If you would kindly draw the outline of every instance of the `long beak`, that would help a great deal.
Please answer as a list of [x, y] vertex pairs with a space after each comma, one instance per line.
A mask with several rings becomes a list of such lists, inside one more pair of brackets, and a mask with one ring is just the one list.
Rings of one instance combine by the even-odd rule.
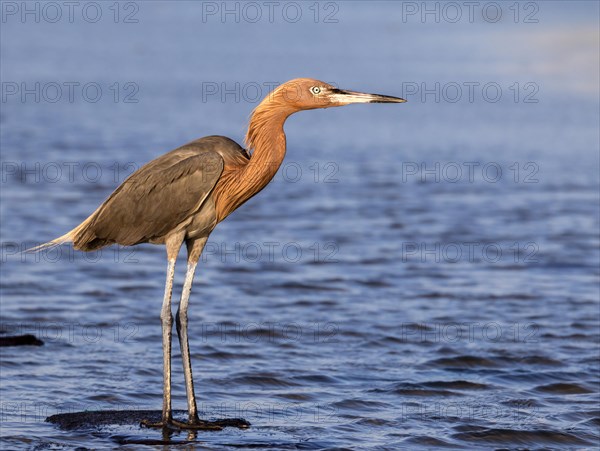
[[334, 89], [329, 96], [330, 100], [344, 105], [354, 103], [403, 103], [407, 101], [401, 98], [377, 94], [373, 94], [358, 92]]

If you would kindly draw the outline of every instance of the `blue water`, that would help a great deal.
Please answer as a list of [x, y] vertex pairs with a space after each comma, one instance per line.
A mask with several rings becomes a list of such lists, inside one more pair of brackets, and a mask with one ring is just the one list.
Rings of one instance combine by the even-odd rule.
[[[2, 3], [1, 48], [1, 327], [8, 334], [35, 333], [45, 346], [1, 348], [1, 432], [3, 449], [156, 449], [141, 442], [161, 438], [160, 432], [131, 425], [64, 431], [44, 421], [48, 415], [89, 410], [161, 409], [162, 369], [159, 314], [166, 266], [164, 248], [148, 245], [81, 254], [66, 246], [48, 253], [20, 255], [17, 251], [60, 235], [84, 220], [133, 169], [160, 154], [203, 135], [222, 134], [242, 142], [248, 115], [272, 85], [300, 76], [322, 79], [343, 88], [403, 96], [410, 102], [402, 105], [364, 105], [299, 113], [287, 122], [288, 156], [272, 184], [223, 222], [212, 235], [197, 274], [190, 307], [190, 341], [199, 406], [203, 417], [242, 416], [252, 423], [251, 429], [172, 436], [163, 449], [267, 448], [276, 449], [595, 449], [600, 435], [599, 320], [599, 206], [598, 3], [589, 2], [501, 2], [502, 18], [479, 3], [471, 22], [465, 5], [460, 18], [443, 2], [438, 17], [420, 14], [436, 2], [334, 2], [297, 4], [302, 15], [296, 22], [295, 5], [282, 1], [269, 21], [269, 7], [258, 1], [261, 19], [245, 4], [227, 3], [232, 13], [221, 17], [222, 2], [120, 2], [116, 23], [114, 3], [99, 3], [102, 17], [94, 23], [94, 6], [77, 5], [70, 23], [68, 7], [59, 2], [62, 17], [54, 23], [55, 11], [39, 3], [39, 16], [12, 14], [13, 2]], [[174, 351], [174, 408], [186, 408], [179, 353]], [[176, 294], [181, 288], [185, 264], [178, 264]]]

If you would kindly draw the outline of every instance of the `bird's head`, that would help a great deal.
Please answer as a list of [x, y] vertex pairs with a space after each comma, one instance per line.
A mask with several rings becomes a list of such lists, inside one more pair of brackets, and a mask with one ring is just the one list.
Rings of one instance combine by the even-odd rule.
[[296, 111], [342, 106], [355, 103], [402, 103], [407, 101], [401, 98], [377, 94], [372, 94], [339, 89], [327, 83], [315, 79], [303, 78], [299, 78], [287, 82], [281, 85], [271, 93], [273, 99], [280, 103], [284, 103], [289, 107]]
[[254, 110], [251, 116], [245, 141], [248, 149], [253, 149], [260, 145], [263, 138], [265, 147], [269, 146], [270, 132], [265, 132], [271, 124], [276, 124], [274, 118], [284, 121], [289, 115], [305, 110], [342, 106], [354, 103], [403, 103], [407, 100], [396, 97], [343, 90], [337, 88], [327, 83], [318, 80], [306, 78], [299, 78], [284, 83], [271, 92]]

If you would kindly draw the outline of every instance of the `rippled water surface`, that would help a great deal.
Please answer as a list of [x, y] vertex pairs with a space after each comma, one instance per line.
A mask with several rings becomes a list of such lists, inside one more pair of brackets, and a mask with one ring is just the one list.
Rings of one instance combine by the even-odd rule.
[[[337, 2], [336, 23], [324, 22], [325, 4], [316, 23], [306, 2], [301, 20], [225, 21], [201, 14], [207, 2], [135, 2], [137, 23], [115, 23], [108, 3], [103, 4], [104, 19], [94, 24], [78, 18], [51, 23], [8, 19], [2, 23], [2, 90], [41, 83], [40, 99], [9, 94], [1, 103], [2, 333], [37, 335], [45, 346], [1, 348], [1, 429], [3, 449], [246, 449], [518, 449], [595, 449], [600, 436], [599, 357], [598, 3], [536, 2], [538, 23], [524, 23], [525, 5], [516, 24], [507, 5], [501, 21], [422, 22], [404, 14], [402, 3]], [[212, 235], [197, 273], [190, 306], [190, 341], [199, 407], [204, 418], [245, 417], [253, 427], [198, 434], [176, 433], [160, 446], [161, 433], [129, 424], [64, 430], [44, 421], [51, 414], [97, 410], [159, 410], [161, 405], [162, 363], [159, 315], [166, 265], [163, 247], [109, 248], [95, 254], [79, 254], [67, 246], [49, 253], [18, 256], [17, 251], [64, 233], [85, 218], [137, 166], [185, 142], [208, 134], [223, 134], [242, 142], [246, 118], [269, 85], [305, 75], [334, 82], [341, 87], [407, 97], [405, 105], [364, 105], [299, 113], [287, 123], [288, 156], [272, 184], [221, 224]], [[178, 346], [174, 346], [174, 409], [187, 406]], [[52, 83], [79, 82], [71, 103], [66, 88], [58, 102], [50, 102]], [[79, 87], [93, 81], [104, 93], [97, 102], [86, 101]], [[480, 89], [489, 82], [503, 91], [497, 102]], [[181, 290], [184, 262], [177, 267], [175, 295]], [[454, 84], [463, 87], [461, 97], [452, 103]], [[466, 83], [478, 83], [471, 102]], [[422, 95], [423, 84], [435, 91], [439, 94]]]

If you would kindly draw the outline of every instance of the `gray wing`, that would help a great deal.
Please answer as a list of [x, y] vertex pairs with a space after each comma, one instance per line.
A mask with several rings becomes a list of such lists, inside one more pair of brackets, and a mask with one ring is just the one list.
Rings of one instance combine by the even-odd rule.
[[222, 173], [224, 166], [224, 159], [216, 150], [207, 150], [205, 146], [191, 143], [166, 154], [148, 163], [126, 179], [98, 209], [77, 231], [73, 241], [76, 249], [92, 250], [111, 244], [132, 245], [163, 237], [200, 209], [202, 204], [210, 194]]

